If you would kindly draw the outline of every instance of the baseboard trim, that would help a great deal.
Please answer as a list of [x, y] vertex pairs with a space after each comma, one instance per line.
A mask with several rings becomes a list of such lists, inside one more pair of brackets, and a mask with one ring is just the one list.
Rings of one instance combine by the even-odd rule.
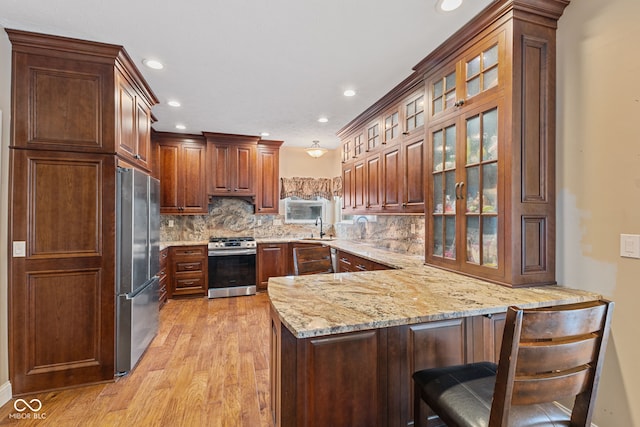
[[8, 381], [1, 385], [0, 386], [0, 406], [2, 406], [11, 400], [12, 396], [12, 392], [11, 385], [10, 381]]

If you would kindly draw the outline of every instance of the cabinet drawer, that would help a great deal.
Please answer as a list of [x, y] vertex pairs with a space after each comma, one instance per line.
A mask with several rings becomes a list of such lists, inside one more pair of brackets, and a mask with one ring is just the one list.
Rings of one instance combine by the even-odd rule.
[[160, 253], [160, 259], [159, 264], [160, 262], [160, 268], [162, 269], [166, 267], [168, 263], [169, 253], [168, 248], [163, 250]]
[[176, 272], [202, 272], [204, 268], [204, 261], [186, 261], [182, 262], [176, 262]]
[[182, 274], [178, 273], [175, 278], [175, 294], [179, 294], [181, 290], [183, 291], [204, 290], [204, 276], [201, 274], [192, 274], [186, 273]]
[[174, 257], [191, 256], [207, 256], [207, 251], [206, 246], [196, 246], [192, 247], [174, 247]]

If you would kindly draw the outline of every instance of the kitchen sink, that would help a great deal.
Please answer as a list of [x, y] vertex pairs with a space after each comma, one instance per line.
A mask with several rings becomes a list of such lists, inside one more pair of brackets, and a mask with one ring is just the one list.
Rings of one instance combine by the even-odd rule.
[[321, 237], [323, 238], [317, 237], [307, 237], [305, 238], [300, 239], [302, 240], [321, 241], [331, 241], [336, 239], [333, 237]]

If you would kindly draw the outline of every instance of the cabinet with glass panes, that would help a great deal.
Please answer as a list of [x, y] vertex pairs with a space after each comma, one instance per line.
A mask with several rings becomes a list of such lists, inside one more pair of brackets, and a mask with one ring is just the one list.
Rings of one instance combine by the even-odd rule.
[[[458, 48], [438, 52], [439, 58], [427, 57], [424, 64], [437, 64], [425, 69], [425, 87], [427, 95], [427, 193], [425, 255], [426, 263], [510, 286], [529, 286], [555, 283], [555, 257], [553, 165], [553, 120], [548, 107], [553, 98], [550, 92], [555, 76], [550, 65], [556, 60], [551, 56], [556, 34], [545, 24], [532, 24], [509, 18], [498, 22], [488, 20], [485, 28], [472, 21], [478, 28], [475, 38], [469, 36], [473, 30], [463, 31], [467, 38], [454, 43]], [[494, 13], [502, 13], [497, 4]]]

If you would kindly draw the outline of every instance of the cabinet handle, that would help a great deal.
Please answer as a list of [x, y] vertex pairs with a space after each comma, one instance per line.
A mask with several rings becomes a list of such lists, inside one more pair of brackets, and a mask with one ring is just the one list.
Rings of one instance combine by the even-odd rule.
[[402, 134], [406, 136], [407, 135], [409, 135], [409, 132], [407, 131], [403, 132]]
[[456, 101], [454, 104], [455, 107], [460, 107], [464, 105], [465, 101], [466, 100], [463, 99]]
[[403, 202], [402, 205], [403, 208], [406, 208], [407, 207], [407, 203], [405, 202]]
[[137, 154], [134, 156], [135, 159], [140, 160], [142, 158], [141, 155]]
[[455, 192], [456, 200], [460, 200], [464, 199], [463, 186], [464, 188], [464, 182], [460, 182], [455, 184]]

